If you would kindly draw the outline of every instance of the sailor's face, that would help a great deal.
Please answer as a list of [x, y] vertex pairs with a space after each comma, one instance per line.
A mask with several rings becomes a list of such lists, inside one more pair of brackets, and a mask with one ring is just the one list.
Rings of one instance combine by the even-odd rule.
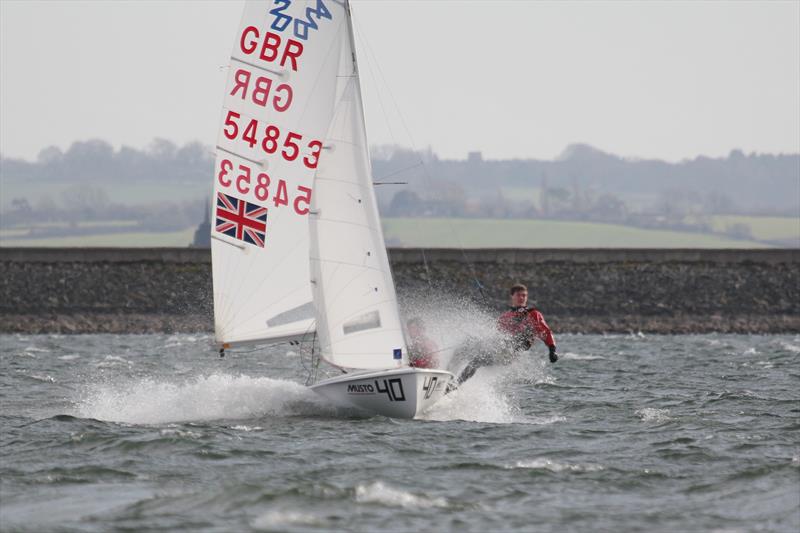
[[528, 291], [518, 291], [511, 296], [511, 303], [512, 307], [524, 307], [527, 303], [528, 295]]

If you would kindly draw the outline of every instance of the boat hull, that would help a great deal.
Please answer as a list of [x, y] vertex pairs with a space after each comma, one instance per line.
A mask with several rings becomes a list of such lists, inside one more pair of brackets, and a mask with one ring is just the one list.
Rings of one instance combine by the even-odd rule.
[[354, 407], [372, 413], [394, 418], [414, 418], [435, 404], [445, 393], [447, 386], [454, 377], [451, 373], [443, 370], [414, 368], [403, 368], [390, 370], [370, 371], [348, 374], [319, 382], [310, 388], [334, 404], [343, 407]]

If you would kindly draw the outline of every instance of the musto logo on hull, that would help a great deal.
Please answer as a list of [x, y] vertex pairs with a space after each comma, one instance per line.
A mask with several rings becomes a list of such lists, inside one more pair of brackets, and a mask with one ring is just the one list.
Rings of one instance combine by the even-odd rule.
[[385, 393], [390, 401], [406, 401], [401, 378], [394, 378], [392, 379], [374, 380], [374, 385], [370, 383], [349, 384], [347, 388], [347, 393], [353, 395], [368, 395], [372, 394]]

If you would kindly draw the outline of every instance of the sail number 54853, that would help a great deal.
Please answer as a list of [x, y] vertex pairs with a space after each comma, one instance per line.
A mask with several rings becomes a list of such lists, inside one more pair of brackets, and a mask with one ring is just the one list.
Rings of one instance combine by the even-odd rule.
[[[268, 154], [275, 154], [279, 149], [283, 159], [290, 162], [296, 160], [300, 154], [300, 143], [302, 143], [302, 135], [294, 132], [288, 132], [283, 135], [278, 127], [272, 124], [260, 125], [257, 119], [252, 119], [241, 129], [238, 121], [241, 117], [240, 113], [229, 110], [224, 123], [224, 134], [228, 139], [233, 140], [240, 138], [252, 148], [259, 144], [262, 151]], [[311, 152], [302, 158], [303, 163], [309, 170], [317, 167], [322, 147], [322, 142], [318, 140], [311, 140], [305, 146]]]
[[[261, 202], [267, 202], [271, 195], [273, 204], [276, 208], [283, 205], [289, 205], [289, 196], [286, 181], [282, 179], [278, 180], [274, 190], [271, 190], [272, 180], [266, 172], [253, 172], [249, 166], [240, 164], [237, 171], [233, 172], [233, 163], [227, 159], [221, 159], [218, 175], [218, 180], [220, 185], [227, 188], [235, 186], [236, 190], [242, 194], [247, 194], [252, 190], [255, 197]], [[306, 215], [309, 211], [312, 189], [302, 186], [297, 186], [297, 193], [294, 197], [292, 203], [295, 212], [300, 215]]]

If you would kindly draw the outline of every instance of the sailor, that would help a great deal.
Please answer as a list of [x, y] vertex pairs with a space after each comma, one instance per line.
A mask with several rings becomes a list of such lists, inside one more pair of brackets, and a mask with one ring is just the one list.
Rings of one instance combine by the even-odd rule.
[[[512, 353], [511, 359], [515, 358], [520, 352], [529, 350], [537, 338], [543, 341], [549, 347], [549, 358], [551, 363], [555, 363], [558, 359], [554, 337], [541, 312], [534, 307], [528, 305], [528, 291], [526, 285], [516, 284], [509, 289], [510, 301], [510, 308], [498, 318], [497, 327], [502, 333], [506, 334]], [[459, 385], [473, 376], [477, 370], [482, 366], [507, 362], [509, 358], [504, 361], [496, 354], [482, 354], [473, 358], [461, 373], [458, 379]]]
[[438, 347], [427, 335], [424, 324], [420, 318], [415, 317], [408, 320], [407, 326], [409, 337], [409, 366], [419, 368], [438, 368], [438, 361], [436, 354], [438, 351]]
[[541, 312], [534, 307], [528, 305], [528, 291], [526, 285], [516, 284], [510, 288], [510, 308], [498, 318], [498, 329], [510, 336], [512, 345], [515, 350], [529, 350], [536, 338], [541, 340], [549, 347], [549, 358], [551, 363], [555, 363], [558, 359], [554, 337]]

